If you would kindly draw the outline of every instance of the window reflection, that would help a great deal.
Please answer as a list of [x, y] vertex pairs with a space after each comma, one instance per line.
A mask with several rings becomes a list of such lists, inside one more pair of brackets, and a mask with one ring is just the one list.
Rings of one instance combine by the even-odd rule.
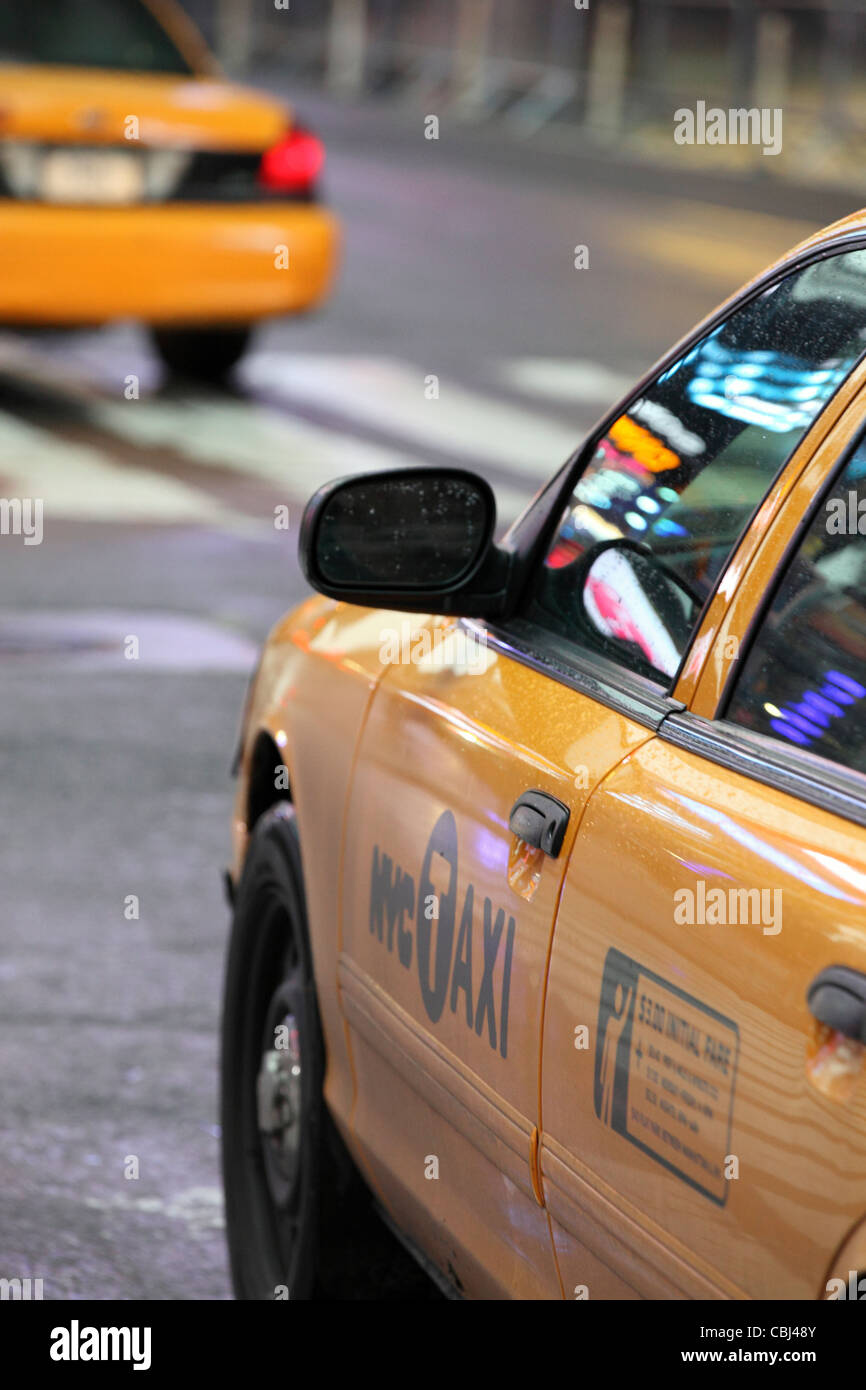
[[804, 541], [781, 584], [759, 634], [745, 662], [726, 719], [861, 771], [866, 771], [866, 446], [861, 445], [826, 500], [819, 508]]
[[[777, 474], [866, 347], [866, 251], [850, 251], [797, 271], [735, 312], [659, 376], [632, 407], [607, 429], [577, 484], [532, 595], [527, 617], [561, 635], [594, 645], [594, 637], [583, 620], [584, 596], [568, 584], [582, 585], [586, 566], [578, 564], [597, 544], [620, 537], [639, 542], [702, 601], [709, 595], [738, 539]], [[622, 639], [618, 655], [627, 665], [646, 670], [641, 643]]]

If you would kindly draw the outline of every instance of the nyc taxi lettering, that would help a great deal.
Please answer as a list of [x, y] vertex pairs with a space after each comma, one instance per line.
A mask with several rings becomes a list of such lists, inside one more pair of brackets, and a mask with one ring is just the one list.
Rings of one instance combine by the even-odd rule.
[[439, 817], [427, 843], [416, 888], [415, 879], [376, 845], [372, 857], [369, 929], [390, 952], [396, 950], [400, 964], [408, 970], [415, 964], [424, 1009], [432, 1023], [439, 1022], [447, 1003], [453, 1013], [460, 1013], [478, 1036], [485, 1034], [491, 1048], [507, 1058], [510, 983], [516, 922], [500, 907], [497, 911], [490, 897], [478, 901], [474, 884], [468, 883], [458, 915], [458, 851], [456, 821], [448, 810]]

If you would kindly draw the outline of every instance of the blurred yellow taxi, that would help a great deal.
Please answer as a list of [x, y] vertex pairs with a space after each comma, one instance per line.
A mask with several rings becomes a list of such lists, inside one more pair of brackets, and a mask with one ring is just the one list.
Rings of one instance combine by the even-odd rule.
[[226, 82], [186, 15], [165, 0], [60, 0], [49, 6], [3, 6], [0, 19], [0, 323], [22, 325], [81, 326], [134, 317], [151, 326], [156, 347], [169, 368], [194, 376], [218, 377], [238, 361], [258, 319], [311, 309], [327, 295], [336, 265], [337, 222], [318, 200], [324, 148], [283, 103], [273, 97]]

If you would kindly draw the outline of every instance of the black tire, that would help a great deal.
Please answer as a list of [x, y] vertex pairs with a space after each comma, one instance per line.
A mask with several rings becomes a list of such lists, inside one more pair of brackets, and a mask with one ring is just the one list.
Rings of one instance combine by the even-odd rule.
[[[310, 1299], [316, 1290], [322, 1200], [333, 1200], [341, 1181], [332, 1158], [323, 1099], [324, 1050], [313, 981], [296, 821], [292, 804], [281, 801], [256, 824], [238, 891], [227, 961], [223, 1013], [221, 1111], [223, 1173], [229, 1255], [236, 1297], [244, 1299]], [[290, 1125], [270, 1135], [261, 1128], [263, 1107], [274, 1124], [279, 1114], [295, 1113], [298, 1129], [290, 1138]], [[279, 1041], [296, 1042], [301, 1081], [289, 1078], [294, 1058], [294, 1046], [281, 1047], [280, 1068], [267, 1067], [277, 1055], [276, 1028], [287, 1029]]]
[[[325, 1053], [313, 976], [297, 823], [293, 804], [282, 800], [261, 817], [254, 828], [237, 892], [226, 966], [221, 1043], [221, 1129], [227, 1236], [233, 1285], [237, 1299], [345, 1300], [376, 1299], [423, 1301], [442, 1298], [438, 1289], [383, 1224], [327, 1110], [323, 1095]], [[287, 1011], [294, 1017], [300, 1066], [299, 1125], [296, 1172], [290, 1182], [281, 1170], [273, 1136], [262, 1131], [258, 1078], [274, 1042], [270, 1030], [282, 1022]]]
[[240, 327], [229, 329], [151, 329], [152, 339], [163, 362], [172, 374], [194, 380], [214, 382], [222, 379], [239, 361], [248, 347], [252, 334], [251, 327]]

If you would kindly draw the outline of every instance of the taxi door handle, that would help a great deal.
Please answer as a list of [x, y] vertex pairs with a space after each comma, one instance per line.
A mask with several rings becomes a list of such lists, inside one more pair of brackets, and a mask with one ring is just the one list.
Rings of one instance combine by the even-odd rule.
[[822, 970], [812, 982], [807, 993], [807, 1003], [813, 1015], [819, 1021], [850, 1038], [866, 1043], [866, 975], [848, 967], [835, 965]]
[[560, 852], [570, 817], [570, 808], [550, 794], [537, 790], [529, 790], [522, 794], [511, 809], [509, 820], [509, 828], [512, 833], [527, 844], [540, 849], [550, 857], [556, 858]]

